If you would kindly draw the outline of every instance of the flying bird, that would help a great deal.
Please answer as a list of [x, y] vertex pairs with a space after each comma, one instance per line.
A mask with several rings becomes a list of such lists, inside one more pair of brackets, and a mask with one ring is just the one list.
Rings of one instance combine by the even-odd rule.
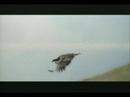
[[63, 72], [66, 68], [72, 61], [74, 57], [80, 54], [81, 53], [70, 53], [61, 55], [57, 58], [52, 60], [53, 63], [54, 61], [57, 65], [57, 66], [56, 70], [47, 70], [50, 72], [54, 72], [55, 71], [59, 72]]

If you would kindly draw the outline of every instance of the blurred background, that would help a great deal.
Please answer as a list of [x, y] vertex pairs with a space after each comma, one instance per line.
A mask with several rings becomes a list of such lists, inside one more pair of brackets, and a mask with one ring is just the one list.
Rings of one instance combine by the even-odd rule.
[[[130, 22], [130, 15], [0, 15], [0, 81], [80, 81], [83, 79], [91, 78], [91, 77], [102, 74], [108, 71], [130, 63], [129, 50], [129, 35], [130, 31], [129, 29], [130, 25], [129, 20]], [[48, 72], [48, 69], [55, 69], [57, 65], [51, 62], [51, 61], [56, 58], [60, 55], [68, 53], [81, 53], [81, 55], [77, 56], [72, 62], [66, 69], [63, 73], [53, 72], [55, 73]]]

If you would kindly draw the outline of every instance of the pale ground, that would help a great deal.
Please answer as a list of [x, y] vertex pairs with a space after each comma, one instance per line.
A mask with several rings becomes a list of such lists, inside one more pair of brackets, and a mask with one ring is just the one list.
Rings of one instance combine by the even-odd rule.
[[85, 79], [82, 81], [130, 81], [130, 64], [129, 64], [122, 66], [114, 69], [103, 74], [95, 76], [96, 77], [87, 78], [89, 79]]

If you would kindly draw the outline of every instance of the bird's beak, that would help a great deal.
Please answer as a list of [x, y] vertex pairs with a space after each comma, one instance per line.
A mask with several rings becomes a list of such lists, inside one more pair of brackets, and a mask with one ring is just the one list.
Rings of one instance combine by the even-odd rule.
[[78, 53], [76, 54], [73, 55], [76, 56], [80, 54], [81, 53]]

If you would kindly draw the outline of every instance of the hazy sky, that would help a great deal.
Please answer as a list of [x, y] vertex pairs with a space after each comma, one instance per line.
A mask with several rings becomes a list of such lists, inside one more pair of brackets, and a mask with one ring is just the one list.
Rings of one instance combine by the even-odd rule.
[[[1, 50], [3, 50], [1, 58], [2, 69], [3, 75], [3, 79], [26, 79], [49, 80], [47, 79], [54, 80], [75, 80], [91, 75], [93, 75], [102, 71], [118, 65], [124, 64], [129, 62], [129, 38], [130, 29], [129, 31], [130, 23], [130, 15], [0, 15], [0, 46]], [[53, 58], [57, 57], [57, 55], [64, 53], [68, 53], [69, 51], [80, 52], [84, 54], [76, 59], [71, 67], [64, 73], [60, 75], [48, 73], [47, 69], [51, 66], [50, 63]], [[100, 68], [95, 68], [96, 65]], [[106, 48], [103, 51], [102, 48]], [[76, 74], [78, 76], [73, 76]]]
[[128, 43], [129, 41], [129, 15], [82, 15], [76, 15], [78, 16], [72, 15], [49, 15], [51, 16], [45, 15], [19, 15], [2, 15], [0, 16], [1, 22], [2, 42], [5, 43], [9, 43], [18, 44], [23, 43], [21, 44], [32, 43], [58, 43], [80, 43], [84, 42], [89, 43]]

